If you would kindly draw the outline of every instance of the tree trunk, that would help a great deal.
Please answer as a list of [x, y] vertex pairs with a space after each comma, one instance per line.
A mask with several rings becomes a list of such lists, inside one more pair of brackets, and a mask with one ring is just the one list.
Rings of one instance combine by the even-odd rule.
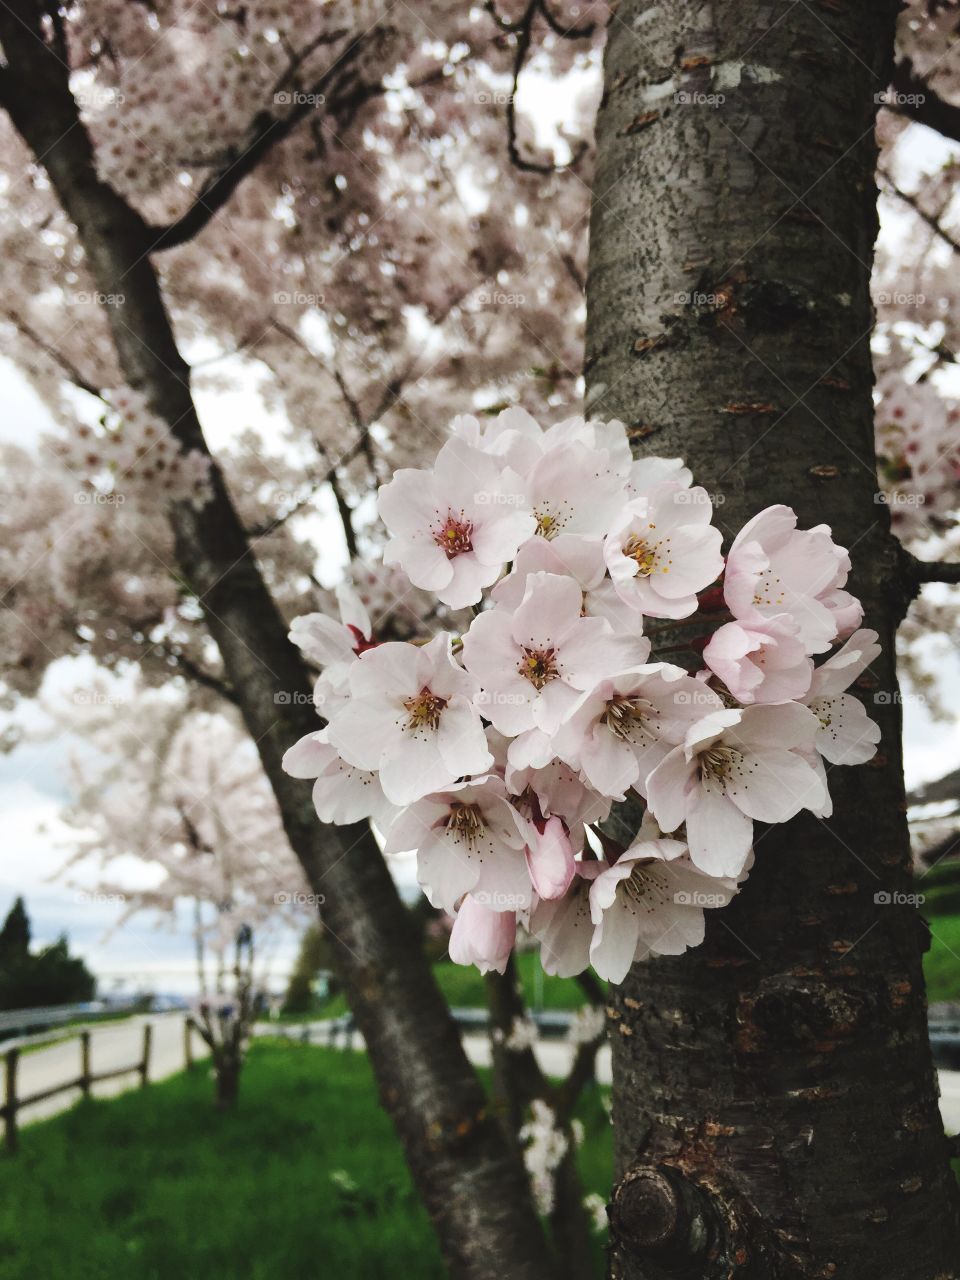
[[215, 1059], [215, 1094], [217, 1110], [225, 1111], [234, 1109], [238, 1100], [241, 1063], [233, 1053], [222, 1053]]
[[876, 226], [873, 119], [892, 56], [894, 5], [890, 0], [818, 0], [788, 6], [744, 0], [658, 5], [624, 0], [611, 22], [599, 123], [588, 292], [588, 408], [593, 415], [627, 421], [639, 453], [682, 454], [711, 495], [727, 544], [747, 518], [767, 504], [789, 502], [805, 527], [826, 521], [855, 558], [854, 582], [885, 650], [860, 689], [884, 732], [873, 764], [830, 772], [836, 816], [825, 824], [808, 815], [756, 834], [756, 866], [739, 898], [724, 912], [708, 912], [706, 943], [687, 955], [635, 966], [614, 997], [614, 1105], [617, 1173], [611, 1275], [648, 1280], [674, 1276], [942, 1280], [959, 1275], [958, 1193], [948, 1162], [927, 1035], [921, 961], [923, 926], [912, 906], [882, 904], [875, 896], [911, 890], [893, 641], [909, 594], [901, 581], [904, 559], [878, 500], [872, 427], [869, 277]]
[[[200, 513], [183, 503], [172, 510], [178, 573], [196, 595], [279, 804], [289, 840], [321, 902], [338, 969], [377, 1076], [381, 1097], [397, 1128], [417, 1186], [433, 1220], [450, 1273], [463, 1280], [545, 1280], [550, 1274], [542, 1233], [522, 1168], [487, 1108], [485, 1095], [417, 939], [416, 932], [366, 823], [340, 828], [320, 826], [313, 811], [309, 787], [285, 775], [280, 764], [286, 746], [317, 727], [307, 672], [284, 627], [218, 469], [212, 464], [212, 496]], [[0, 34], [6, 63], [0, 76], [0, 102], [43, 167], [77, 232], [98, 291], [123, 300], [106, 309], [121, 367], [129, 386], [143, 391], [184, 447], [208, 451], [191, 396], [189, 369], [178, 351], [150, 255], [155, 243], [140, 216], [96, 176], [91, 145], [68, 85], [68, 69], [46, 39], [43, 5], [34, 0], [13, 0], [0, 6]]]

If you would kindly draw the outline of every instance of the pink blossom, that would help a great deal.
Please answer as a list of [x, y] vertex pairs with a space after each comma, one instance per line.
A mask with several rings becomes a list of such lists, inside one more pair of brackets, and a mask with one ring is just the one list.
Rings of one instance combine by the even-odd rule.
[[294, 778], [314, 778], [313, 801], [318, 816], [322, 822], [345, 824], [371, 817], [380, 827], [386, 827], [396, 814], [396, 808], [385, 798], [378, 772], [358, 769], [347, 763], [328, 741], [326, 728], [302, 737], [284, 753], [282, 768]]
[[813, 672], [813, 664], [798, 636], [798, 628], [789, 614], [771, 616], [763, 622], [748, 623], [733, 622], [723, 625], [715, 632], [703, 653], [705, 663], [723, 682], [733, 697], [743, 704], [777, 702], [801, 699], [809, 688]]
[[540, 900], [530, 914], [529, 931], [540, 941], [540, 955], [542, 967], [547, 974], [568, 977], [581, 973], [590, 963], [590, 948], [594, 933], [589, 896], [592, 883], [608, 866], [605, 862], [588, 861], [575, 863], [575, 874], [567, 892], [561, 897], [551, 900]]
[[715, 693], [675, 665], [654, 663], [604, 680], [582, 696], [552, 740], [555, 754], [581, 772], [586, 782], [602, 795], [621, 799], [628, 787], [643, 789], [646, 778], [674, 746], [682, 742], [689, 728], [711, 711], [723, 710], [723, 704]]
[[347, 762], [361, 769], [379, 770], [385, 795], [395, 804], [409, 804], [434, 791], [441, 791], [463, 776], [484, 774], [492, 764], [480, 716], [473, 703], [479, 688], [476, 680], [453, 660], [450, 635], [442, 632], [423, 648], [406, 642], [389, 642], [368, 651], [349, 669], [350, 700], [332, 715], [327, 738]]
[[384, 551], [384, 564], [400, 564], [414, 585], [434, 592], [438, 599], [454, 609], [479, 602], [483, 590], [497, 579], [505, 563], [512, 559], [521, 543], [535, 531], [535, 521], [524, 503], [517, 479], [488, 454], [454, 436], [440, 449], [433, 471], [402, 469], [378, 492], [378, 512], [392, 535]]
[[858, 626], [863, 613], [858, 601], [842, 590], [851, 567], [848, 552], [833, 542], [829, 526], [821, 525], [809, 530], [797, 530], [797, 515], [790, 507], [778, 505], [766, 508], [745, 525], [729, 550], [724, 580], [724, 597], [734, 616], [742, 621], [759, 621], [787, 613], [792, 618], [807, 653], [825, 652], [838, 634], [847, 634]]
[[527, 865], [534, 889], [541, 898], [550, 900], [561, 897], [567, 891], [575, 871], [574, 849], [562, 819], [557, 816], [550, 816], [545, 822], [541, 831], [535, 825], [526, 846]]
[[484, 715], [502, 732], [511, 736], [536, 728], [548, 734], [554, 732], [582, 692], [613, 671], [636, 665], [647, 646], [641, 637], [617, 636], [605, 620], [581, 617], [582, 592], [574, 579], [546, 573], [529, 574], [522, 603], [514, 611], [500, 606], [475, 618], [463, 642], [463, 663], [483, 686], [479, 702]]
[[532, 899], [531, 879], [523, 849], [536, 838], [534, 830], [510, 803], [502, 780], [492, 776], [453, 785], [443, 791], [425, 796], [399, 814], [388, 831], [383, 851], [391, 855], [416, 849], [418, 880], [433, 906], [452, 912], [458, 900], [468, 891], [480, 902], [497, 910], [519, 910], [529, 906]]
[[589, 894], [592, 920], [596, 928], [590, 949], [590, 960], [599, 975], [614, 983], [622, 982], [634, 961], [644, 959], [652, 954], [677, 955], [704, 941], [704, 908], [725, 906], [736, 892], [736, 881], [706, 875], [693, 864], [682, 841], [666, 839], [644, 839], [633, 846], [594, 880]]
[[455, 919], [449, 942], [449, 956], [454, 963], [462, 965], [476, 965], [482, 974], [493, 970], [504, 974], [515, 940], [516, 932], [516, 915], [510, 911], [499, 911], [489, 908], [468, 895], [463, 900]]
[[603, 548], [610, 577], [622, 599], [639, 612], [655, 617], [683, 618], [697, 610], [697, 593], [715, 580], [723, 569], [720, 532], [711, 525], [712, 505], [704, 489], [689, 489], [674, 481], [663, 481], [653, 486], [647, 495], [629, 502], [612, 524]]
[[783, 823], [805, 808], [818, 810], [825, 801], [824, 782], [802, 753], [812, 748], [818, 725], [814, 714], [798, 703], [754, 705], [740, 710], [724, 710], [711, 713], [688, 730], [683, 744], [671, 751], [646, 780], [649, 807], [663, 831], [672, 832], [685, 823], [690, 855], [696, 867], [711, 875], [738, 876], [744, 868], [752, 844], [752, 820]]
[[574, 578], [580, 586], [582, 593], [582, 612], [585, 616], [607, 618], [614, 630], [636, 635], [642, 626], [642, 618], [620, 598], [607, 574], [602, 540], [562, 533], [550, 540], [540, 537], [530, 539], [520, 548], [509, 573], [491, 590], [491, 597], [496, 604], [515, 610], [522, 602], [529, 574], [541, 571]]
[[819, 722], [814, 744], [822, 756], [833, 764], [854, 765], [864, 763], [873, 757], [881, 735], [879, 726], [867, 714], [860, 700], [844, 692], [880, 653], [876, 632], [865, 628], [854, 633], [841, 648], [815, 670], [809, 694], [804, 700]]

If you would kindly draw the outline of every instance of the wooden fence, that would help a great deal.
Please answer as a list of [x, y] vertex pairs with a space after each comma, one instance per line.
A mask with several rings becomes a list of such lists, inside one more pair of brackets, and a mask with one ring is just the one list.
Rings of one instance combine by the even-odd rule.
[[[91, 1097], [92, 1085], [125, 1075], [138, 1073], [140, 1087], [145, 1087], [149, 1081], [153, 1028], [151, 1023], [144, 1023], [141, 1052], [137, 1062], [102, 1072], [93, 1072], [91, 1064], [91, 1032], [87, 1029], [79, 1031], [81, 1068], [79, 1076], [27, 1096], [20, 1096], [18, 1092], [18, 1069], [22, 1050], [16, 1046], [3, 1053], [4, 1069], [3, 1104], [0, 1111], [4, 1126], [4, 1147], [8, 1154], [15, 1155], [19, 1147], [19, 1133], [17, 1117], [19, 1111], [63, 1092], [79, 1089], [83, 1097]], [[192, 1040], [194, 1025], [192, 1018], [185, 1018], [184, 1023], [184, 1055], [186, 1068], [191, 1069], [194, 1062]]]

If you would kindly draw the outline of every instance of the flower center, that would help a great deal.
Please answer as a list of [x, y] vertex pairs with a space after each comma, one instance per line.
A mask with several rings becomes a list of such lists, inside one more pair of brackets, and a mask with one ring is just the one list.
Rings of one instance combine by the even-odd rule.
[[558, 517], [548, 512], [536, 512], [537, 519], [536, 530], [536, 534], [547, 540], [552, 540], [559, 532], [561, 525]]
[[425, 688], [416, 695], [404, 701], [404, 707], [408, 714], [407, 728], [414, 732], [422, 728], [433, 730], [438, 728], [442, 712], [447, 704], [446, 700], [435, 695]]
[[724, 746], [713, 746], [700, 754], [700, 766], [701, 778], [710, 777], [721, 783], [725, 783], [732, 771], [742, 758], [742, 753], [732, 748]]
[[486, 824], [479, 808], [476, 804], [466, 804], [455, 802], [450, 805], [446, 823], [447, 830], [453, 833], [455, 839], [463, 839], [468, 845], [472, 846], [482, 837]]
[[607, 703], [602, 719], [614, 736], [623, 741], [632, 742], [635, 733], [652, 735], [645, 722], [652, 715], [656, 715], [652, 704], [638, 696], [617, 695]]
[[757, 582], [752, 603], [756, 606], [763, 606], [782, 605], [784, 601], [784, 596], [782, 580], [768, 569], [763, 574]]
[[635, 863], [629, 876], [621, 882], [621, 887], [628, 897], [637, 903], [642, 903], [646, 897], [653, 878], [647, 870], [655, 860], [651, 859], [645, 859]]
[[459, 517], [449, 511], [446, 520], [433, 535], [435, 543], [443, 550], [449, 560], [459, 555], [473, 550], [472, 541], [473, 523], [463, 518], [462, 511]]
[[651, 547], [642, 539], [632, 534], [623, 547], [623, 554], [636, 562], [638, 576], [646, 577], [651, 575], [654, 571], [657, 555], [657, 545]]
[[559, 673], [554, 649], [533, 649], [522, 647], [522, 656], [518, 665], [518, 672], [531, 682], [537, 690], [541, 690], [549, 681], [557, 677]]

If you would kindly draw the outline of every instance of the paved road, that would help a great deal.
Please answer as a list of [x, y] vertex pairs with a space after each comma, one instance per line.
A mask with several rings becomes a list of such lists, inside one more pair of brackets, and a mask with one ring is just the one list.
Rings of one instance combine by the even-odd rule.
[[[91, 1024], [91, 1066], [94, 1074], [136, 1064], [142, 1056], [143, 1026], [148, 1022], [153, 1026], [149, 1078], [156, 1081], [184, 1068], [183, 1014], [136, 1015], [122, 1022]], [[27, 1097], [79, 1076], [81, 1068], [80, 1036], [73, 1037], [45, 1048], [22, 1054], [18, 1066], [18, 1096]], [[81, 1096], [79, 1089], [72, 1089], [22, 1109], [18, 1114], [18, 1123], [24, 1124], [56, 1113], [72, 1105]], [[92, 1091], [96, 1097], [112, 1096], [139, 1084], [139, 1077], [133, 1072], [94, 1085]], [[194, 1055], [199, 1058], [203, 1045], [194, 1032]]]
[[[182, 1069], [184, 1065], [183, 1014], [143, 1015], [115, 1024], [92, 1026], [91, 1056], [94, 1073], [136, 1063], [140, 1059], [144, 1021], [154, 1025], [150, 1077], [155, 1081]], [[18, 1094], [24, 1097], [80, 1075], [80, 1038], [75, 1038], [20, 1057]], [[941, 1095], [940, 1104], [947, 1133], [960, 1133], [960, 1072], [943, 1071], [939, 1073]], [[559, 1076], [568, 1069], [573, 1051], [564, 1041], [543, 1040], [535, 1048], [544, 1072]], [[27, 1123], [67, 1108], [80, 1097], [79, 1090], [70, 1090], [21, 1111], [20, 1123]], [[490, 1064], [490, 1046], [486, 1035], [470, 1033], [463, 1037], [470, 1059], [478, 1065]], [[111, 1096], [138, 1084], [138, 1077], [133, 1073], [94, 1086], [94, 1096]], [[602, 1083], [609, 1083], [611, 1076], [610, 1049], [605, 1046], [598, 1058], [598, 1077]], [[321, 1042], [327, 1029], [325, 1023], [314, 1023], [309, 1025], [315, 1042]], [[256, 1034], [277, 1034], [279, 1027], [272, 1023], [258, 1023]], [[204, 1047], [194, 1032], [194, 1055], [200, 1057]], [[299, 1036], [304, 1028], [288, 1029], [289, 1033]], [[357, 1049], [363, 1044], [356, 1033], [353, 1039]]]

